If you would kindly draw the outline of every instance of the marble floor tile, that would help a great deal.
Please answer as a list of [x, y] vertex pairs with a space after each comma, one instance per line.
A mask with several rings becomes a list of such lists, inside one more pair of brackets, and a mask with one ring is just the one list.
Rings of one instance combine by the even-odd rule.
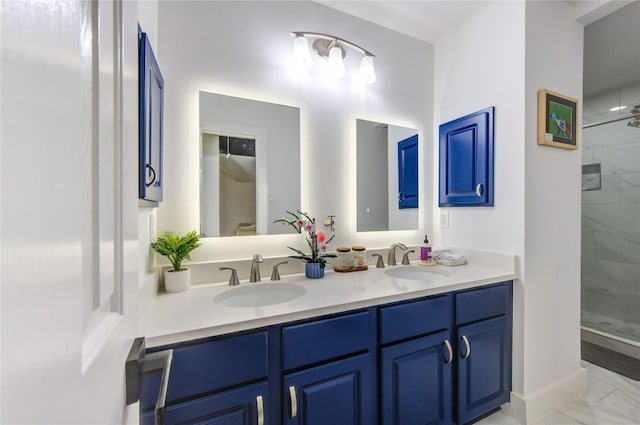
[[570, 417], [558, 411], [555, 411], [541, 420], [534, 423], [533, 425], [582, 425], [581, 423]]
[[596, 376], [589, 374], [588, 377], [588, 385], [586, 397], [586, 401], [590, 404], [594, 404], [601, 400], [616, 390], [616, 386], [613, 385], [601, 379]]
[[625, 393], [640, 403], [640, 381], [636, 381], [624, 376], [598, 366], [591, 364], [586, 369], [590, 380], [597, 380], [613, 386], [619, 390]]
[[636, 425], [640, 423], [640, 402], [639, 402], [620, 390], [616, 390], [598, 402], [591, 404], [584, 398], [577, 399], [560, 408], [559, 412], [585, 425]]
[[[640, 382], [625, 377], [585, 361], [581, 361], [581, 366], [585, 368], [588, 374], [588, 387], [586, 396], [575, 399], [531, 425], [640, 425], [640, 386]], [[479, 425], [520, 425], [517, 420], [500, 411], [478, 422]]]
[[521, 425], [517, 420], [509, 416], [501, 411], [499, 411], [487, 417], [476, 423], [475, 425]]

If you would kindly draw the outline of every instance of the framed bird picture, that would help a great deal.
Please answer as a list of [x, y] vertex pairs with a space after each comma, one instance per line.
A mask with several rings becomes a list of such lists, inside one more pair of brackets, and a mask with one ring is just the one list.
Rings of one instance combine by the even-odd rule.
[[574, 150], [578, 148], [577, 139], [577, 131], [578, 127], [577, 118], [577, 100], [546, 89], [540, 89], [538, 92], [538, 145], [545, 145]]

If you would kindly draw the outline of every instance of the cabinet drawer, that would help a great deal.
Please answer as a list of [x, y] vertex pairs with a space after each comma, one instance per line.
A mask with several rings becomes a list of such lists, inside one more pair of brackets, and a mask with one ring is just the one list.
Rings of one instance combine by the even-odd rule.
[[[171, 403], [201, 394], [266, 378], [267, 374], [267, 331], [219, 338], [191, 345], [180, 345], [173, 347], [173, 360], [167, 394], [167, 402]], [[155, 405], [160, 381], [160, 374], [154, 374], [145, 378], [143, 383], [141, 403], [143, 409], [151, 408]]]
[[354, 314], [305, 323], [297, 325], [284, 327], [282, 331], [282, 366], [285, 371], [306, 365], [323, 361], [368, 349], [370, 320], [368, 311]]
[[511, 313], [511, 282], [501, 285], [473, 290], [456, 294], [456, 323], [461, 324], [496, 316]]
[[379, 333], [380, 344], [384, 344], [429, 333], [448, 328], [450, 324], [450, 299], [447, 295], [426, 299], [380, 308], [379, 313], [379, 320], [380, 322]]

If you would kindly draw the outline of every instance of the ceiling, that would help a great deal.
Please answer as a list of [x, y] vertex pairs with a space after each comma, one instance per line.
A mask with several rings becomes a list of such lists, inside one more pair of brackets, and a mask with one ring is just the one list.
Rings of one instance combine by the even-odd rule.
[[[610, 1], [567, 0], [566, 3], [574, 8], [579, 21], [588, 24], [585, 28], [584, 73], [584, 98], [625, 86], [640, 79], [640, 1]], [[468, 20], [493, 1], [474, 1], [433, 0], [423, 1], [368, 1], [316, 0], [327, 6], [421, 40], [433, 43]], [[602, 17], [606, 12], [611, 14]]]

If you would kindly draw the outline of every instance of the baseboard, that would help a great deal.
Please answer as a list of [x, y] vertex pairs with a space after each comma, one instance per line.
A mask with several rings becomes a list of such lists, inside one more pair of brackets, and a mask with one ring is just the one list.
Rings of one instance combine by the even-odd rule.
[[581, 367], [578, 371], [564, 378], [559, 380], [529, 396], [526, 397], [511, 391], [510, 403], [502, 406], [503, 411], [523, 424], [532, 424], [542, 419], [556, 409], [578, 396], [585, 395], [587, 390], [587, 371]]

